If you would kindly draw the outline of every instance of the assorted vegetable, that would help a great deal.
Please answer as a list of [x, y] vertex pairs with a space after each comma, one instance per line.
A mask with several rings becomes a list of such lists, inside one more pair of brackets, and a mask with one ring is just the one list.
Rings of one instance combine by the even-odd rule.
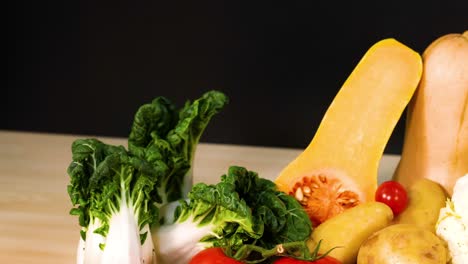
[[[408, 213], [403, 212], [399, 221], [427, 227], [432, 232], [436, 232], [448, 245], [449, 252], [452, 257], [452, 263], [467, 263], [468, 247], [466, 228], [459, 225], [460, 218], [446, 217], [452, 213], [459, 214], [468, 213], [468, 207], [462, 208], [455, 213], [450, 202], [445, 206], [444, 202], [445, 198], [453, 199], [454, 191], [454, 185], [460, 177], [468, 172], [468, 30], [462, 34], [454, 33], [441, 36], [433, 41], [425, 50], [423, 54], [423, 76], [415, 94], [408, 107], [407, 118], [403, 148], [400, 161], [394, 174], [393, 179], [414, 190], [414, 202], [410, 201]], [[465, 253], [465, 259], [459, 260], [457, 256], [463, 256]], [[429, 179], [422, 184], [421, 179]], [[430, 185], [430, 181], [439, 185]], [[439, 219], [438, 227], [434, 227]], [[464, 192], [468, 191], [466, 186]]]
[[[226, 106], [228, 98], [219, 91], [208, 91], [195, 101], [187, 101], [179, 110], [168, 98], [160, 97], [137, 108], [128, 138], [128, 147], [110, 145], [93, 138], [75, 140], [72, 145], [72, 160], [67, 170], [70, 177], [68, 191], [73, 208], [69, 212], [77, 216], [81, 229], [77, 252], [77, 263], [96, 263], [131, 264], [135, 263], [208, 264], [212, 263], [335, 264], [408, 263], [467, 263], [468, 256], [468, 118], [468, 31], [463, 34], [449, 34], [436, 39], [426, 50], [422, 56], [394, 39], [386, 39], [378, 42], [369, 49], [343, 85], [327, 111], [315, 135], [307, 148], [283, 169], [273, 182], [242, 166], [230, 166], [215, 184], [198, 183], [193, 185], [193, 164], [197, 146], [210, 120]], [[393, 178], [377, 186], [377, 169], [386, 144], [396, 124], [408, 104], [408, 115], [402, 156]]]
[[72, 143], [72, 161], [68, 168], [70, 179], [68, 191], [73, 207], [69, 213], [78, 216], [80, 226], [82, 227], [80, 240], [77, 251], [77, 263], [152, 263], [156, 261], [153, 241], [150, 230], [158, 224], [159, 207], [167, 201], [180, 199], [185, 196], [184, 189], [191, 189], [191, 171], [194, 152], [201, 135], [211, 118], [223, 108], [229, 100], [222, 92], [210, 91], [194, 102], [187, 101], [185, 106], [179, 110], [166, 98], [158, 96], [152, 103], [141, 106], [136, 114], [129, 138], [128, 147], [108, 145], [96, 139], [79, 139]]
[[371, 46], [340, 89], [324, 116], [311, 142], [301, 154], [281, 171], [275, 182], [280, 190], [295, 196], [303, 205], [315, 226], [340, 213], [359, 204], [374, 200], [375, 192], [377, 188], [378, 166], [388, 139], [412, 96], [420, 79], [422, 68], [420, 55], [403, 44], [393, 39], [384, 39]]

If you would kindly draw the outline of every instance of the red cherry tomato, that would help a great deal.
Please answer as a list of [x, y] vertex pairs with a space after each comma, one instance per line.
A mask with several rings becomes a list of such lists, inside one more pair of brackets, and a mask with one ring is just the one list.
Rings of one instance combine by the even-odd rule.
[[386, 181], [381, 184], [377, 189], [375, 196], [375, 200], [383, 203], [389, 206], [392, 210], [394, 215], [397, 215], [403, 211], [406, 207], [408, 203], [408, 199], [406, 189], [399, 183], [395, 181]]
[[194, 256], [189, 263], [190, 264], [242, 264], [242, 262], [236, 260], [225, 255], [222, 249], [218, 247], [214, 247], [212, 248], [208, 248], [201, 251]]
[[334, 258], [330, 256], [326, 256], [324, 257], [314, 261], [310, 261], [300, 260], [288, 257], [282, 257], [272, 263], [274, 264], [341, 264], [341, 262]]

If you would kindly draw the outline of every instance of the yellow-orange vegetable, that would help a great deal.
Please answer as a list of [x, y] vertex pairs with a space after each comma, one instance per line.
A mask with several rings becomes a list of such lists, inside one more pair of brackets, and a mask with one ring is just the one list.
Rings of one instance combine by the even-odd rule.
[[329, 255], [335, 258], [344, 264], [355, 264], [359, 249], [362, 243], [370, 236], [374, 233], [388, 226], [391, 222], [393, 218], [393, 213], [390, 207], [383, 203], [377, 202], [369, 202], [355, 206], [348, 210], [325, 222], [313, 230], [311, 237], [307, 242], [308, 247], [312, 252], [320, 241], [319, 254], [325, 254], [327, 251], [332, 250]]
[[445, 207], [448, 196], [441, 185], [427, 178], [421, 178], [413, 183], [407, 190], [408, 196], [408, 204], [405, 210], [395, 217], [394, 222], [396, 224], [412, 224], [429, 230], [434, 233], [436, 229], [436, 224], [438, 220], [441, 208]]
[[304, 151], [294, 160], [283, 169], [275, 181], [280, 190], [295, 196], [301, 203], [307, 211], [312, 221], [316, 225], [337, 214], [362, 202], [374, 200], [374, 194], [377, 187], [377, 175], [378, 165], [387, 142], [395, 126], [413, 94], [421, 77], [422, 63], [420, 55], [416, 52], [394, 39], [385, 39], [373, 45], [365, 54], [343, 85], [329, 107], [313, 139]]
[[395, 179], [407, 186], [411, 185], [420, 178], [427, 178], [441, 184], [451, 196], [454, 183], [460, 177], [468, 172], [468, 30], [463, 34], [448, 34], [440, 37], [428, 46], [423, 55], [423, 76], [414, 97], [409, 104], [403, 149], [401, 160], [394, 175]]

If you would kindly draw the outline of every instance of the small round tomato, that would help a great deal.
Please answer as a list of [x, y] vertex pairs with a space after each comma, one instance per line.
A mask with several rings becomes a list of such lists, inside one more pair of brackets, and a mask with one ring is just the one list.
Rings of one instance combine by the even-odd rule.
[[212, 248], [208, 248], [201, 251], [195, 255], [194, 256], [189, 263], [190, 264], [242, 264], [242, 262], [236, 260], [225, 255], [222, 249], [218, 247], [214, 247]]
[[375, 200], [383, 203], [389, 206], [392, 210], [394, 215], [397, 215], [403, 211], [406, 207], [408, 203], [408, 198], [406, 190], [401, 184], [396, 181], [391, 180], [382, 183], [377, 189], [375, 196]]
[[300, 260], [289, 257], [282, 257], [272, 263], [275, 264], [341, 264], [341, 262], [334, 258], [330, 256], [326, 256], [317, 260], [313, 261]]

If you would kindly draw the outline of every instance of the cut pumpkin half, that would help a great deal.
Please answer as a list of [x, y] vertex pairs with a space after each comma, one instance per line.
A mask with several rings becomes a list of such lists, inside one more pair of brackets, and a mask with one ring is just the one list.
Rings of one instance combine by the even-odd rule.
[[315, 135], [305, 150], [282, 170], [275, 181], [279, 189], [295, 197], [304, 207], [315, 226], [337, 214], [360, 203], [373, 200], [377, 185], [377, 176], [378, 166], [385, 147], [392, 132], [416, 89], [422, 73], [422, 62], [419, 54], [391, 37], [375, 43], [366, 53], [354, 69], [337, 94], [324, 116]]

